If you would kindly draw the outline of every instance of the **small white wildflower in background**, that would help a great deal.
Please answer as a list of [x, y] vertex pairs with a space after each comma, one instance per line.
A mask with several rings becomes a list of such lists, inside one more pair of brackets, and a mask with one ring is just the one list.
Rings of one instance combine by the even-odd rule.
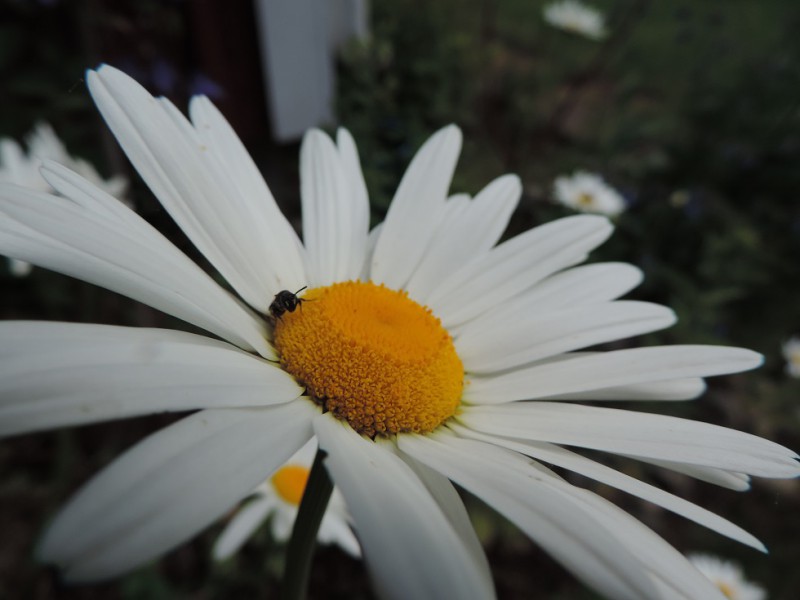
[[21, 278], [29, 275], [32, 270], [32, 266], [30, 263], [16, 259], [8, 258], [8, 264], [9, 272], [15, 277]]
[[703, 554], [692, 554], [687, 557], [693, 565], [716, 585], [729, 600], [766, 600], [766, 592], [762, 587], [746, 580], [740, 567], [736, 564], [711, 555]]
[[71, 156], [63, 143], [58, 137], [52, 127], [46, 123], [39, 123], [27, 139], [29, 151], [28, 160], [34, 164], [33, 168], [37, 176], [42, 179], [39, 173], [39, 166], [42, 160], [52, 160], [67, 167], [110, 195], [119, 198], [124, 195], [128, 187], [128, 183], [125, 177], [118, 175], [105, 179], [100, 175], [93, 165], [84, 159]]
[[[11, 138], [0, 138], [0, 183], [11, 183], [36, 191], [54, 193], [54, 189], [44, 178], [39, 171], [43, 160], [52, 160], [65, 166], [110, 195], [119, 198], [124, 194], [128, 186], [127, 178], [120, 176], [115, 176], [105, 180], [90, 163], [85, 160], [71, 156], [50, 125], [46, 123], [39, 123], [27, 138], [28, 153], [23, 149], [21, 145]], [[26, 277], [33, 269], [29, 263], [15, 259], [9, 259], [9, 272], [16, 277]]]
[[603, 14], [599, 11], [576, 0], [562, 0], [550, 4], [544, 7], [543, 14], [545, 21], [554, 27], [594, 40], [601, 40], [607, 36]]
[[800, 337], [794, 336], [783, 344], [782, 350], [786, 363], [785, 372], [792, 377], [800, 378]]
[[51, 160], [67, 167], [112, 196], [119, 197], [125, 193], [128, 185], [127, 179], [121, 176], [114, 176], [105, 180], [90, 163], [83, 159], [71, 156], [50, 125], [46, 123], [39, 123], [26, 138], [28, 153], [15, 140], [8, 138], [0, 138], [0, 182], [13, 183], [33, 190], [53, 193], [53, 188], [39, 172], [43, 160]]
[[49, 192], [51, 188], [39, 173], [39, 161], [29, 156], [17, 142], [10, 138], [1, 138], [0, 143], [0, 182], [13, 183], [33, 190]]
[[[215, 543], [213, 553], [215, 560], [225, 560], [237, 552], [267, 518], [271, 517], [270, 526], [273, 537], [280, 541], [288, 540], [292, 531], [317, 447], [313, 441], [308, 443], [254, 491], [254, 498], [238, 510]], [[360, 557], [360, 547], [348, 523], [349, 519], [342, 496], [336, 489], [330, 500], [318, 532], [318, 540], [324, 544], [335, 543], [353, 557]]]
[[559, 176], [554, 183], [554, 193], [556, 201], [566, 206], [582, 212], [588, 212], [614, 216], [622, 212], [625, 207], [624, 199], [618, 192], [607, 184], [600, 175], [582, 171], [576, 171], [572, 176]]

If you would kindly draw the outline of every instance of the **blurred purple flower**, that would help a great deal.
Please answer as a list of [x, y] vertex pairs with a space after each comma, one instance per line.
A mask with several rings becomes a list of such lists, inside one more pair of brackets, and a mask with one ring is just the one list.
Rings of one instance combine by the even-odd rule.
[[192, 78], [189, 84], [188, 89], [190, 96], [199, 95], [204, 95], [212, 99], [218, 99], [225, 96], [225, 89], [213, 80], [201, 72], [197, 72]]
[[170, 96], [185, 93], [190, 96], [197, 95], [205, 95], [212, 99], [218, 99], [225, 96], [225, 89], [202, 72], [195, 72], [188, 80], [171, 61], [160, 58], [155, 60], [149, 65], [143, 65], [134, 58], [125, 58], [118, 63], [121, 70], [140, 81], [158, 95]]
[[152, 83], [154, 89], [160, 94], [169, 96], [175, 91], [178, 79], [176, 70], [171, 63], [163, 59], [157, 59], [151, 67], [149, 79]]

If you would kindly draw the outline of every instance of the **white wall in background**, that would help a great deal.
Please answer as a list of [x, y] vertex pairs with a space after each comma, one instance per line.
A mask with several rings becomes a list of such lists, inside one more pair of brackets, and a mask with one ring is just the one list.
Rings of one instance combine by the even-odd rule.
[[352, 37], [365, 37], [368, 33], [367, 0], [256, 0], [256, 15], [260, 41], [268, 107], [273, 134], [276, 141], [292, 141], [300, 138], [309, 127], [336, 123], [333, 107], [335, 79], [335, 56], [338, 48]]

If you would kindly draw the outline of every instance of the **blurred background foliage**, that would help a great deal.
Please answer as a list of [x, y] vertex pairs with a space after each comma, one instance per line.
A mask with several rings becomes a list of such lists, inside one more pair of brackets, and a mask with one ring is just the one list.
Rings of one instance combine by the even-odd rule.
[[[541, 18], [542, 0], [398, 0], [371, 3], [372, 38], [343, 47], [338, 64], [337, 114], [358, 141], [376, 222], [382, 218], [404, 169], [417, 147], [436, 129], [453, 121], [464, 129], [465, 145], [452, 190], [474, 194], [492, 178], [510, 171], [521, 175], [525, 191], [508, 235], [571, 212], [552, 201], [552, 179], [577, 169], [596, 171], [625, 195], [627, 210], [616, 219], [617, 233], [591, 259], [629, 261], [646, 271], [645, 283], [630, 296], [670, 305], [680, 317], [677, 326], [630, 343], [713, 343], [747, 346], [765, 354], [765, 367], [755, 373], [714, 380], [700, 402], [636, 406], [747, 430], [800, 450], [800, 381], [786, 376], [780, 345], [800, 329], [800, 5], [790, 0], [665, 0], [596, 0], [592, 4], [605, 12], [610, 36], [599, 43], [551, 28]], [[90, 159], [104, 172], [132, 172], [96, 116], [82, 80], [84, 69], [105, 61], [127, 70], [155, 93], [168, 95], [180, 105], [195, 91], [212, 95], [252, 150], [284, 210], [299, 223], [296, 147], [270, 144], [255, 61], [216, 61], [224, 36], [235, 34], [242, 53], [256, 53], [251, 3], [227, 3], [234, 14], [220, 20], [215, 3], [144, 0], [74, 2], [1, 0], [0, 39], [0, 135], [21, 139], [39, 119], [51, 122], [74, 154]], [[282, 569], [282, 552], [265, 527], [234, 560], [213, 565], [209, 553], [219, 525], [151, 566], [110, 584], [66, 588], [33, 561], [35, 539], [48, 518], [78, 485], [122, 450], [173, 417], [154, 417], [17, 438], [0, 443], [0, 531], [0, 598], [154, 598], [272, 597]], [[798, 482], [757, 482], [745, 496], [622, 461], [614, 466], [693, 500], [737, 522], [763, 540], [772, 552], [765, 557], [644, 503], [605, 488], [599, 491], [650, 525], [682, 551], [704, 550], [741, 562], [750, 577], [768, 588], [772, 599], [792, 600], [800, 596], [800, 519]], [[38, 269], [26, 280], [2, 273], [2, 318], [32, 318], [183, 327], [161, 314], [94, 287]], [[594, 598], [513, 527], [478, 502], [467, 501], [487, 549], [501, 598]], [[333, 548], [320, 549], [311, 583], [311, 597], [371, 598], [363, 566]], [[193, 257], [200, 258], [135, 177], [131, 196], [139, 211]]]

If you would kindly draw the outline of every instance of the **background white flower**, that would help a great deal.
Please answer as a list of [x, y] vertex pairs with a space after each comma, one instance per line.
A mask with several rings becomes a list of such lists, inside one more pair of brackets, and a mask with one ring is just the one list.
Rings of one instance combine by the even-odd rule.
[[718, 587], [729, 600], [766, 600], [766, 592], [762, 587], [746, 580], [740, 566], [735, 563], [708, 554], [696, 553], [687, 556], [692, 564]]
[[28, 153], [23, 149], [21, 145], [11, 138], [0, 138], [0, 182], [13, 183], [36, 191], [53, 192], [52, 188], [39, 172], [43, 160], [51, 160], [63, 165], [81, 176], [107, 193], [121, 200], [129, 185], [125, 177], [118, 175], [105, 179], [100, 175], [93, 165], [83, 159], [70, 155], [63, 143], [49, 124], [43, 122], [37, 124], [35, 128], [26, 138]]
[[782, 347], [783, 356], [786, 361], [785, 371], [789, 375], [796, 378], [800, 377], [800, 337], [794, 336], [784, 343]]
[[0, 143], [0, 182], [13, 183], [34, 190], [47, 192], [52, 191], [51, 187], [42, 177], [39, 172], [41, 162], [32, 155], [28, 155], [19, 143], [10, 138], [1, 138]]
[[600, 175], [583, 171], [577, 171], [569, 176], [559, 176], [554, 183], [554, 194], [556, 201], [566, 206], [579, 211], [615, 216], [622, 212], [625, 207], [624, 198], [613, 188], [606, 183]]
[[[240, 507], [218, 538], [213, 549], [215, 559], [224, 560], [236, 553], [266, 519], [270, 519], [271, 532], [277, 541], [289, 540], [299, 507], [296, 486], [300, 483], [297, 478], [307, 477], [317, 448], [315, 441], [310, 441], [268, 479], [254, 490], [253, 497]], [[324, 544], [336, 544], [353, 557], [360, 557], [360, 546], [349, 525], [349, 517], [341, 494], [335, 488], [317, 534], [318, 541]]]
[[53, 129], [48, 123], [39, 123], [27, 138], [28, 150], [28, 160], [34, 164], [34, 168], [40, 181], [44, 182], [38, 170], [42, 160], [51, 160], [65, 166], [110, 195], [128, 204], [124, 197], [128, 187], [128, 182], [126, 178], [120, 175], [114, 175], [107, 179], [103, 178], [92, 164], [84, 159], [71, 155]]
[[603, 15], [600, 11], [577, 0], [560, 0], [544, 7], [543, 16], [546, 22], [557, 28], [574, 33], [593, 40], [601, 40], [607, 36]]
[[[127, 178], [117, 175], [105, 180], [87, 160], [71, 156], [63, 143], [49, 124], [43, 122], [37, 124], [35, 128], [27, 137], [28, 152], [26, 153], [20, 144], [10, 138], [0, 138], [0, 182], [11, 183], [37, 191], [55, 193], [55, 191], [39, 172], [43, 160], [51, 160], [60, 164], [79, 174], [85, 179], [112, 196], [123, 201], [126, 205], [130, 206], [123, 196], [128, 186]], [[30, 263], [16, 259], [9, 259], [9, 269], [12, 275], [19, 277], [27, 276], [32, 268]]]

